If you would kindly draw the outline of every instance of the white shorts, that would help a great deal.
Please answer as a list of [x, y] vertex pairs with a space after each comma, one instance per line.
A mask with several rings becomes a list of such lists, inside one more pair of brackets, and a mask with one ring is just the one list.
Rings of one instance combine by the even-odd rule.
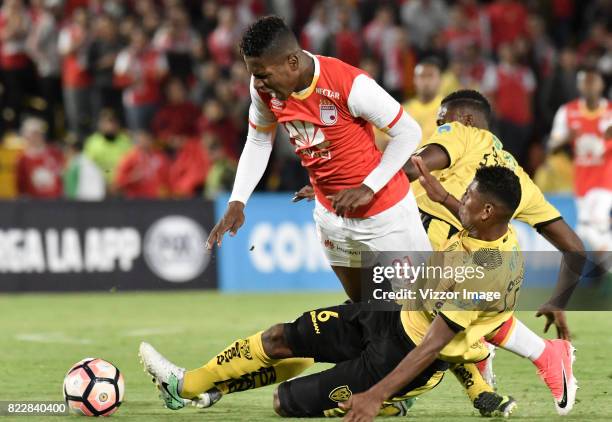
[[365, 218], [347, 218], [341, 217], [329, 211], [317, 201], [315, 206], [314, 217], [317, 229], [317, 233], [331, 266], [352, 267], [360, 268], [373, 264], [362, 261], [362, 252], [367, 251], [375, 252], [388, 251], [417, 251], [428, 252], [432, 251], [431, 245], [420, 219], [420, 214], [413, 194], [410, 190], [406, 197], [390, 208], [376, 215]]
[[590, 190], [582, 197], [576, 199], [578, 224], [576, 230], [579, 237], [588, 244], [588, 248], [597, 251], [612, 251], [612, 227], [611, 223], [612, 201], [612, 190], [600, 188], [595, 188]]

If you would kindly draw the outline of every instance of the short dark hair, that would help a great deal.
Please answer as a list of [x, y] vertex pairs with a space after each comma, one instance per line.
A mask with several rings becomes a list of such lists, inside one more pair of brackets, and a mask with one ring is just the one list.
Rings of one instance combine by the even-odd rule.
[[417, 67], [419, 65], [427, 65], [435, 67], [439, 70], [438, 71], [442, 72], [443, 68], [441, 60], [437, 57], [433, 56], [429, 56], [424, 58], [417, 63]]
[[497, 165], [495, 166], [484, 166], [477, 169], [474, 180], [478, 182], [477, 190], [484, 195], [490, 195], [503, 204], [507, 209], [511, 216], [519, 205], [521, 198], [521, 185], [518, 177], [513, 171], [506, 167]]
[[240, 44], [240, 48], [241, 54], [247, 57], [260, 57], [266, 53], [274, 50], [282, 46], [283, 42], [290, 41], [297, 43], [295, 36], [291, 30], [279, 16], [265, 16], [260, 18], [248, 27], [241, 39]]
[[475, 90], [463, 89], [454, 92], [448, 95], [441, 101], [441, 105], [465, 106], [472, 107], [483, 113], [488, 122], [490, 120], [492, 112], [491, 105], [484, 95]]
[[590, 65], [582, 65], [584, 66], [580, 66], [577, 73], [595, 74], [603, 78], [602, 72], [596, 67], [598, 66]]

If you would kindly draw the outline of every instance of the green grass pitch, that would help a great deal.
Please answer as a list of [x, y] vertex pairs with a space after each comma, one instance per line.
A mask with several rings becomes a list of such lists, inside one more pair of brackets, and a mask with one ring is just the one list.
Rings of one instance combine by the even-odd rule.
[[[0, 295], [0, 400], [61, 400], [61, 385], [66, 370], [75, 362], [85, 357], [100, 357], [115, 363], [124, 374], [126, 382], [125, 402], [113, 418], [143, 421], [182, 420], [262, 421], [279, 420], [271, 410], [272, 387], [227, 396], [212, 408], [204, 410], [189, 408], [174, 413], [162, 408], [153, 385], [143, 372], [137, 358], [137, 348], [140, 340], [147, 340], [176, 363], [190, 368], [199, 366], [231, 341], [265, 328], [273, 323], [291, 320], [306, 310], [340, 303], [344, 297], [339, 294], [251, 294], [229, 295], [194, 291], [182, 293], [117, 293], [30, 295]], [[612, 313], [582, 312], [567, 315], [575, 336], [574, 344], [577, 349], [575, 372], [580, 388], [576, 405], [571, 415], [562, 420], [585, 421], [612, 421]], [[561, 418], [556, 415], [550, 394], [537, 377], [532, 363], [500, 350], [494, 363], [501, 391], [512, 394], [518, 401], [518, 407], [512, 418], [523, 421], [547, 421]], [[480, 420], [452, 375], [448, 372], [440, 386], [420, 398], [410, 412], [410, 419], [439, 421], [451, 419], [455, 422]], [[541, 332], [544, 322], [533, 317], [533, 313], [520, 313], [520, 318], [537, 332]], [[76, 416], [66, 417], [35, 417], [39, 421], [75, 420]], [[0, 422], [11, 419], [19, 421], [24, 417], [0, 417]]]

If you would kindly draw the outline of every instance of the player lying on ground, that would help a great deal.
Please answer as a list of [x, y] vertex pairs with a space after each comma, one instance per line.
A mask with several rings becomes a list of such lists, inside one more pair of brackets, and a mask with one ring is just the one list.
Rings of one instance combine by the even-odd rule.
[[[569, 253], [561, 266], [558, 286], [549, 302], [541, 307], [537, 315], [545, 315], [547, 319], [545, 330], [554, 322], [560, 338], [568, 340], [570, 335], [563, 309], [578, 279], [584, 261], [577, 259], [584, 251], [581, 241], [563, 219], [559, 212], [544, 197], [539, 189], [509, 153], [503, 150], [500, 140], [488, 130], [491, 111], [490, 105], [483, 95], [473, 90], [460, 90], [449, 95], [442, 100], [438, 118], [438, 130], [428, 139], [422, 141], [415, 155], [421, 158], [437, 179], [443, 180], [442, 185], [453, 195], [459, 196], [465, 189], [479, 167], [483, 165], [502, 165], [512, 170], [519, 178], [522, 190], [520, 202], [512, 217], [531, 225], [561, 251]], [[552, 392], [557, 410], [562, 413], [564, 376], [561, 364], [566, 343], [544, 340], [514, 317], [504, 323], [490, 342], [531, 360], [537, 368], [539, 374]], [[415, 193], [425, 227], [435, 251], [439, 249], [449, 236], [462, 229], [460, 222], [446, 207], [432, 200], [423, 192], [423, 188], [417, 181], [419, 172], [411, 161], [405, 167]], [[463, 382], [472, 401], [483, 391], [488, 391], [486, 385], [476, 382], [468, 386]], [[475, 371], [474, 365], [465, 365], [454, 371], [459, 380], [468, 380]], [[493, 375], [490, 358], [480, 368], [488, 382], [492, 384]], [[303, 188], [296, 196], [309, 198], [313, 195], [309, 188]]]
[[[169, 409], [181, 409], [189, 399], [201, 399], [202, 393], [212, 404], [224, 394], [276, 383], [273, 366], [283, 359], [310, 357], [321, 362], [337, 363], [332, 369], [281, 383], [275, 393], [274, 408], [279, 415], [297, 417], [342, 415], [347, 409], [352, 409], [346, 418], [358, 420], [370, 420], [383, 409], [385, 400], [420, 394], [431, 389], [440, 382], [448, 361], [459, 361], [468, 355], [472, 356], [475, 348], [487, 352], [481, 338], [491, 333], [504, 321], [512, 316], [512, 308], [501, 312], [446, 310], [443, 306], [440, 311], [374, 311], [361, 302], [307, 312], [291, 323], [277, 324], [265, 331], [234, 342], [202, 367], [189, 372], [171, 363], [146, 343], [141, 344], [139, 354], [148, 372], [152, 375], [160, 390], [162, 399]], [[518, 251], [518, 241], [508, 221], [520, 200], [520, 185], [517, 177], [508, 169], [498, 166], [479, 169], [460, 203], [447, 193], [441, 201], [457, 207], [456, 211], [465, 229], [451, 237], [448, 244], [454, 251], [473, 251], [481, 249], [504, 251]], [[486, 273], [486, 282], [489, 290], [507, 293], [509, 280], [516, 280], [509, 294], [516, 294], [522, 280], [523, 269], [522, 256], [518, 253], [516, 265], [502, 265]], [[575, 398], [576, 383], [572, 373], [572, 352], [571, 345], [564, 362], [569, 377], [567, 410], [571, 409]], [[357, 400], [351, 399], [352, 394], [362, 393]]]

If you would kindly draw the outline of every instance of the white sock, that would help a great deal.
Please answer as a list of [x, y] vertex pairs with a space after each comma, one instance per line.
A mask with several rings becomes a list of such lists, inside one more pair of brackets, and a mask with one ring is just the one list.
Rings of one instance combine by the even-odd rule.
[[503, 346], [501, 346], [503, 349], [508, 350], [522, 357], [528, 358], [532, 361], [538, 360], [545, 348], [545, 342], [541, 337], [532, 331], [520, 321], [515, 318], [515, 325], [513, 330], [509, 337]]

